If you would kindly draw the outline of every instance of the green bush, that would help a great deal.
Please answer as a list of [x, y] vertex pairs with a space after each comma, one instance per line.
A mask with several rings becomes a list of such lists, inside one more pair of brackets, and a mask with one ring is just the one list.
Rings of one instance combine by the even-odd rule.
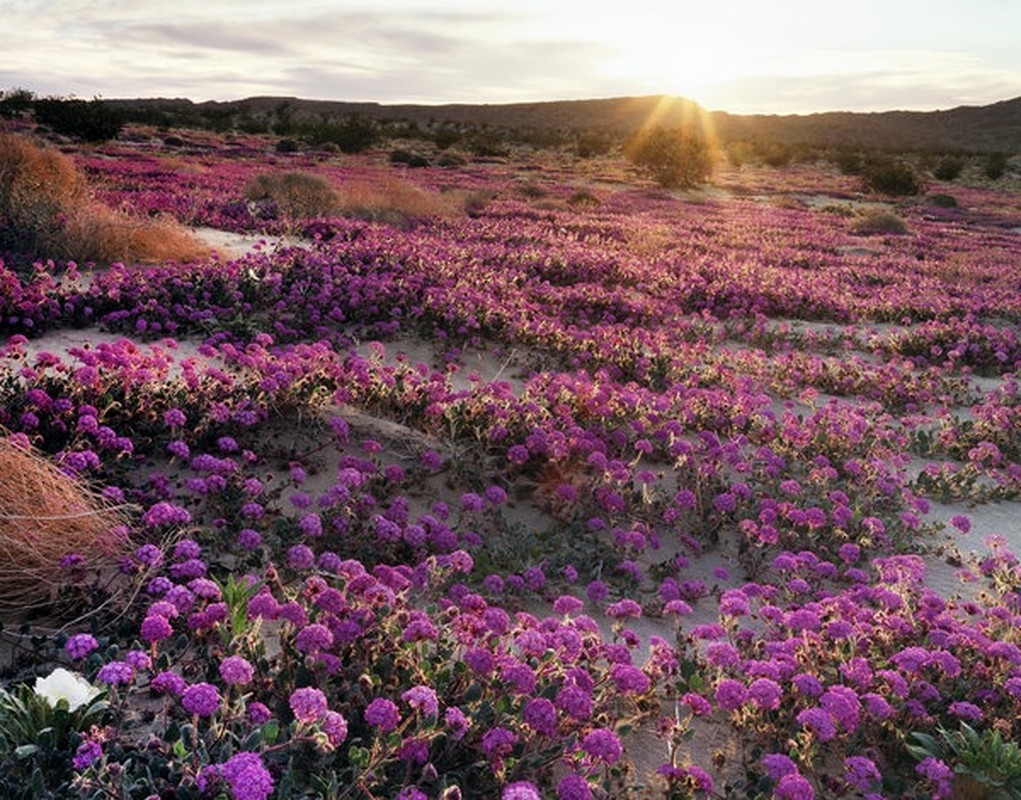
[[367, 150], [377, 143], [381, 135], [377, 124], [371, 119], [352, 113], [339, 121], [334, 120], [324, 121], [311, 127], [306, 136], [314, 144], [318, 146], [334, 143], [343, 153], [358, 153]]
[[953, 181], [959, 177], [964, 167], [964, 163], [963, 159], [956, 157], [947, 157], [940, 160], [933, 171], [933, 175], [938, 179], [944, 181]]
[[909, 165], [899, 161], [889, 160], [876, 160], [866, 165], [863, 177], [863, 185], [866, 190], [893, 196], [916, 195], [921, 191], [921, 184], [913, 168]]
[[288, 138], [283, 138], [276, 143], [275, 150], [279, 153], [295, 153], [299, 151], [300, 147], [296, 140]]
[[1005, 174], [1008, 159], [1004, 153], [992, 153], [987, 157], [984, 170], [986, 177], [992, 180], [997, 180]]
[[423, 155], [403, 149], [395, 149], [390, 153], [389, 158], [390, 163], [395, 164], [402, 164], [412, 168], [421, 168], [431, 166], [430, 161]]
[[861, 175], [865, 167], [864, 160], [861, 154], [857, 152], [843, 150], [834, 154], [831, 159], [841, 173], [845, 175]]
[[943, 193], [935, 193], [929, 196], [929, 201], [931, 205], [941, 208], [954, 208], [958, 207], [958, 203], [955, 198], [951, 195]]
[[120, 114], [106, 106], [98, 99], [87, 101], [76, 99], [45, 98], [35, 100], [33, 104], [34, 116], [38, 122], [45, 125], [55, 132], [90, 142], [104, 141], [117, 137], [123, 125], [123, 120]]
[[657, 128], [641, 132], [625, 144], [625, 155], [634, 164], [642, 169], [664, 188], [691, 187], [707, 181], [712, 173], [713, 161], [709, 144], [703, 139], [682, 128]]

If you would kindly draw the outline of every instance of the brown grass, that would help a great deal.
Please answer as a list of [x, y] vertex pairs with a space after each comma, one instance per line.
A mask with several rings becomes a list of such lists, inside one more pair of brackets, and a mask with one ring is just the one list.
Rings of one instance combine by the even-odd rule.
[[395, 224], [402, 224], [414, 219], [452, 216], [463, 211], [464, 199], [453, 192], [442, 194], [426, 190], [398, 177], [384, 173], [373, 179], [354, 180], [337, 188], [324, 177], [310, 173], [295, 172], [257, 174], [246, 187], [246, 197], [250, 200], [272, 199], [292, 221], [306, 218], [339, 215]]
[[851, 223], [851, 230], [855, 233], [865, 235], [888, 234], [906, 234], [908, 230], [905, 221], [897, 215], [889, 211], [878, 209], [870, 209], [865, 211]]
[[295, 171], [278, 173], [264, 173], [254, 176], [249, 182], [246, 188], [246, 198], [255, 201], [268, 199], [273, 200], [282, 211], [293, 219], [328, 216], [339, 211], [340, 205], [340, 197], [329, 181], [318, 175]]
[[[53, 605], [62, 589], [82, 584], [84, 569], [93, 574], [112, 571], [118, 558], [126, 553], [125, 539], [117, 535], [117, 529], [125, 523], [123, 515], [92, 492], [81, 482], [62, 472], [44, 456], [21, 447], [9, 438], [0, 438], [0, 620], [18, 618], [27, 611]], [[74, 554], [86, 559], [79, 569], [61, 565], [62, 558]]]
[[52, 149], [39, 147], [14, 134], [0, 134], [0, 215], [24, 245], [47, 257], [106, 263], [117, 261], [127, 263], [193, 260], [208, 255], [209, 249], [183, 225], [169, 218], [137, 218], [104, 206], [90, 195], [85, 177], [68, 156]]

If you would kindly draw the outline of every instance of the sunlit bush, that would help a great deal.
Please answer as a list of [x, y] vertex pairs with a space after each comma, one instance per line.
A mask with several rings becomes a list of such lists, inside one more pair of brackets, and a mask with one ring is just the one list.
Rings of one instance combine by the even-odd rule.
[[642, 131], [625, 144], [625, 154], [630, 161], [644, 171], [663, 187], [690, 187], [706, 182], [712, 174], [712, 155], [708, 142], [681, 128], [668, 129], [655, 128], [649, 131]]
[[876, 160], [866, 165], [863, 177], [863, 185], [866, 190], [894, 196], [909, 195], [917, 195], [921, 190], [921, 184], [917, 175], [911, 166], [899, 161]]

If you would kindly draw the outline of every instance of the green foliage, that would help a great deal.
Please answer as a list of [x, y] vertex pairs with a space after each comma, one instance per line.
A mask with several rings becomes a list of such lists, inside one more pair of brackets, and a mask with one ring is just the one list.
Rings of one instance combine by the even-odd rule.
[[70, 711], [67, 700], [61, 699], [54, 708], [27, 684], [10, 691], [0, 689], [0, 794], [6, 798], [34, 798], [69, 795], [61, 793], [73, 776], [71, 759], [82, 738], [81, 733], [90, 727], [101, 723], [109, 708], [104, 694], [99, 695], [89, 704]]
[[363, 152], [369, 149], [379, 141], [381, 134], [378, 126], [372, 119], [356, 114], [350, 114], [339, 120], [325, 120], [302, 132], [314, 145], [334, 144], [343, 152], [349, 154]]
[[34, 99], [34, 94], [27, 90], [19, 88], [14, 88], [9, 90], [0, 91], [0, 118], [15, 118], [31, 110]]
[[930, 757], [941, 760], [950, 765], [962, 783], [979, 784], [974, 796], [988, 798], [992, 800], [1021, 800], [1021, 750], [1016, 743], [1004, 741], [999, 731], [990, 728], [979, 732], [963, 721], [958, 731], [949, 731], [942, 727], [937, 730], [937, 736], [921, 732], [912, 732], [911, 737], [915, 743], [906, 745], [908, 751], [918, 762]]
[[707, 141], [682, 128], [666, 128], [658, 127], [648, 131], [644, 131], [632, 138], [625, 146], [625, 155], [631, 162], [645, 171], [662, 187], [690, 187], [706, 182], [711, 175], [713, 166], [712, 154]]
[[35, 100], [33, 104], [34, 115], [38, 122], [47, 126], [55, 132], [91, 142], [100, 142], [115, 138], [119, 133], [123, 125], [123, 118], [118, 112], [110, 108], [97, 98], [87, 101], [77, 99], [45, 98]]
[[958, 202], [952, 195], [943, 193], [934, 193], [929, 196], [929, 201], [933, 206], [941, 208], [954, 208], [958, 207]]
[[876, 159], [866, 164], [863, 179], [864, 190], [895, 196], [917, 195], [922, 188], [918, 177], [912, 167], [904, 162], [885, 159]]
[[832, 155], [831, 159], [841, 173], [845, 175], [860, 175], [864, 172], [865, 164], [862, 154], [856, 151], [845, 150], [841, 150]]
[[298, 142], [293, 139], [287, 138], [283, 138], [278, 141], [275, 147], [276, 152], [281, 153], [297, 153], [300, 149]]
[[578, 136], [575, 145], [575, 152], [581, 158], [591, 158], [608, 154], [612, 149], [615, 142], [612, 135], [603, 133], [587, 132]]
[[941, 159], [933, 170], [933, 175], [938, 179], [944, 181], [951, 181], [957, 179], [960, 175], [964, 167], [964, 162], [962, 158], [952, 156]]
[[430, 161], [423, 155], [403, 149], [395, 149], [390, 153], [389, 158], [390, 163], [395, 164], [402, 164], [412, 168], [420, 168], [430, 166]]
[[987, 157], [984, 169], [984, 173], [986, 177], [992, 180], [997, 180], [1005, 174], [1008, 159], [1006, 155], [1000, 152], [991, 154]]

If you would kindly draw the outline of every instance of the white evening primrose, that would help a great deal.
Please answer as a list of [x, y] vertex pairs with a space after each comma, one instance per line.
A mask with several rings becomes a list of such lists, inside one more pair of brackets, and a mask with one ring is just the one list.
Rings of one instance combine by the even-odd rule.
[[72, 712], [89, 703], [101, 693], [101, 689], [92, 685], [80, 675], [62, 668], [57, 668], [46, 678], [36, 678], [34, 689], [36, 695], [42, 697], [54, 709], [62, 698], [68, 702], [68, 710]]

